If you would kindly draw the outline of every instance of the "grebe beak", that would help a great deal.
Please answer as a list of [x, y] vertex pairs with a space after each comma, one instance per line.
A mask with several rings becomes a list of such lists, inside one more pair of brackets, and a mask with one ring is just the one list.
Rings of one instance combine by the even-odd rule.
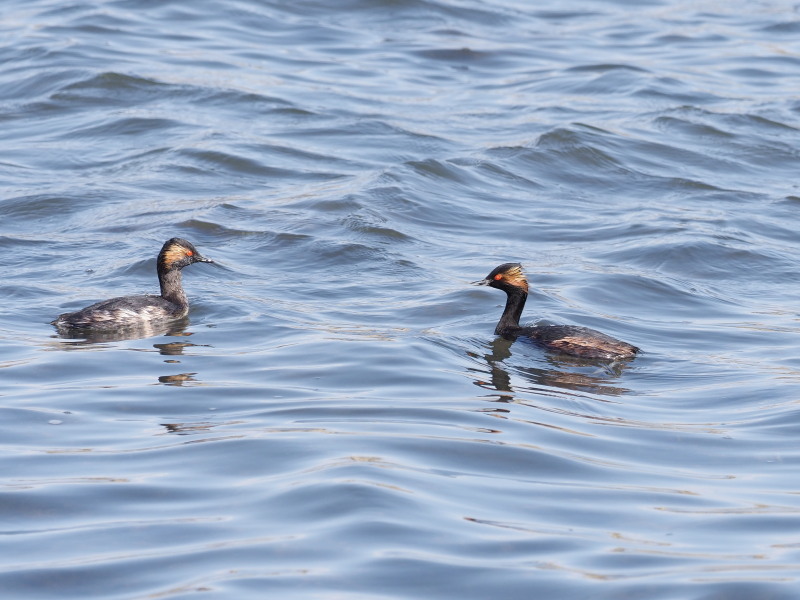
[[491, 281], [487, 279], [481, 279], [483, 280], [479, 280], [471, 282], [471, 285], [484, 286], [488, 285]]
[[193, 257], [194, 259], [193, 263], [194, 262], [199, 262], [210, 263], [214, 264], [213, 260], [202, 256], [198, 254], [197, 254]]

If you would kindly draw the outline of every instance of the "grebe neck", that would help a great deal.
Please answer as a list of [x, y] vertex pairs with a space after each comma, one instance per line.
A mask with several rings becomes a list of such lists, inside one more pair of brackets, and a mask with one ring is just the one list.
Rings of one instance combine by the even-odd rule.
[[519, 322], [527, 297], [527, 292], [519, 288], [515, 287], [506, 291], [507, 295], [507, 300], [505, 308], [495, 330], [495, 335], [501, 335], [507, 333], [512, 333], [520, 328]]
[[182, 275], [179, 269], [163, 271], [159, 270], [159, 279], [162, 299], [163, 298], [183, 308], [188, 307], [188, 299], [182, 287]]

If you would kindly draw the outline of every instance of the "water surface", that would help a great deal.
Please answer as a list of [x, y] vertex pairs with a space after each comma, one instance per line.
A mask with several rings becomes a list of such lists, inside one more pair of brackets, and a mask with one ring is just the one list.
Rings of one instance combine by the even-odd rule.
[[[0, 465], [0, 587], [7, 598], [143, 599], [148, 598], [393, 598], [794, 599], [800, 584], [797, 403], [800, 392], [798, 273], [800, 13], [791, 3], [558, 2], [401, 0], [388, 2], [184, 2], [11, 0], [0, 19], [0, 242], [5, 272], [0, 320]], [[218, 264], [187, 267], [183, 279], [193, 307], [188, 320], [138, 336], [62, 337], [47, 323], [59, 314], [111, 296], [155, 292], [155, 253], [172, 236], [186, 237]], [[591, 326], [644, 348], [643, 356], [618, 366], [577, 360], [491, 335], [505, 299], [499, 291], [468, 285], [509, 260], [523, 262], [532, 286], [524, 320]]]

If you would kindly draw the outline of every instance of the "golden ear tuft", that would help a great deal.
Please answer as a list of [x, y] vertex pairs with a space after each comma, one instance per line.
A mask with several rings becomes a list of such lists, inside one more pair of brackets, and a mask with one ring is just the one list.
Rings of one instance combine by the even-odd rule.
[[521, 288], [528, 292], [528, 283], [520, 265], [514, 265], [503, 273], [503, 278], [510, 284]]
[[178, 244], [170, 245], [163, 254], [163, 261], [165, 266], [169, 266], [178, 261], [182, 260], [187, 256], [191, 256], [193, 253], [189, 250]]

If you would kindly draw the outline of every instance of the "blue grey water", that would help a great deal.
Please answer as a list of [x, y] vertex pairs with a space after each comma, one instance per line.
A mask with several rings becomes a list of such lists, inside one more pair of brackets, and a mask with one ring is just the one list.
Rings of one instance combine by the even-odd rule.
[[[800, 598], [800, 181], [800, 8], [794, 2], [764, 1], [293, 0], [4, 0], [0, 22], [0, 241], [3, 274], [0, 325], [0, 569], [1, 598], [117, 599], [399, 599], [786, 600]], [[188, 321], [137, 336], [59, 337], [49, 320], [103, 298], [156, 291], [155, 255], [166, 238], [184, 236], [218, 264], [189, 266], [183, 279], [192, 304]], [[504, 301], [502, 291], [468, 285], [508, 260], [523, 262], [532, 290], [523, 320], [587, 325], [638, 345], [645, 353], [624, 365], [576, 360], [492, 335]]]

